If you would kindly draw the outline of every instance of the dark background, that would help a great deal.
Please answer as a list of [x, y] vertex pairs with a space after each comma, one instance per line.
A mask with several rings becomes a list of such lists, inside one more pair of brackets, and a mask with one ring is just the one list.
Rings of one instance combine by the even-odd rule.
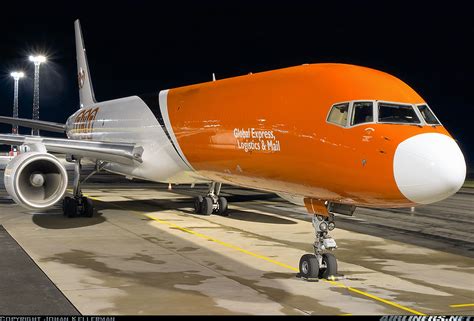
[[[17, 5], [2, 3], [0, 26], [0, 115], [10, 115], [13, 97], [13, 81], [8, 73], [15, 69], [23, 69], [29, 76], [20, 83], [20, 117], [31, 117], [33, 82], [33, 66], [26, 58], [32, 52], [46, 53], [50, 61], [41, 67], [40, 119], [62, 122], [78, 108], [73, 21], [77, 18], [81, 20], [96, 97], [100, 101], [196, 83], [210, 81], [212, 72], [221, 78], [309, 63], [330, 62], [357, 64], [385, 71], [405, 81], [425, 99], [460, 145], [471, 168], [474, 161], [473, 82], [474, 64], [474, 11], [464, 2], [449, 1], [445, 2], [353, 1], [271, 1], [265, 0], [243, 1], [96, 1], [49, 1], [33, 2], [17, 1]], [[0, 132], [11, 131], [9, 126], [0, 126]]]

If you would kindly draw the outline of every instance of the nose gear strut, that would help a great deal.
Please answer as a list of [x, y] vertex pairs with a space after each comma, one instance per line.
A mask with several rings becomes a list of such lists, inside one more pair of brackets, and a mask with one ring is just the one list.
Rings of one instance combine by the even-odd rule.
[[312, 222], [315, 233], [315, 241], [313, 245], [314, 250], [314, 254], [306, 254], [301, 257], [299, 265], [299, 272], [298, 276], [308, 280], [313, 280], [323, 278], [328, 279], [337, 275], [337, 261], [334, 255], [330, 251], [336, 250], [337, 246], [335, 240], [327, 233], [335, 228], [334, 215], [330, 211], [328, 216], [314, 215], [312, 217]]

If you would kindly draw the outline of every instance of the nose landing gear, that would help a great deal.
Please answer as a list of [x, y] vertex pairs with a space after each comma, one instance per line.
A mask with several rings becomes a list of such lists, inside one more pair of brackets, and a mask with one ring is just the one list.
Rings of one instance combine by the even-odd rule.
[[328, 217], [313, 215], [312, 220], [316, 239], [313, 245], [314, 250], [314, 254], [306, 254], [301, 257], [299, 265], [299, 272], [298, 276], [307, 280], [316, 280], [321, 278], [328, 279], [337, 275], [337, 261], [334, 255], [328, 252], [337, 248], [336, 241], [327, 233], [335, 228], [334, 216], [331, 212]]
[[194, 202], [195, 212], [201, 214], [206, 215], [210, 215], [214, 213], [224, 216], [228, 216], [227, 212], [227, 208], [228, 204], [227, 199], [221, 196], [219, 196], [222, 184], [222, 183], [211, 182], [210, 186], [209, 191], [206, 196], [199, 196], [195, 198]]

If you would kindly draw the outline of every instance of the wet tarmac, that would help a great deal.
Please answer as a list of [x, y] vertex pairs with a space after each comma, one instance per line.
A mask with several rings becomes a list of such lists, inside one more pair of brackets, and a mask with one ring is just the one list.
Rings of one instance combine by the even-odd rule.
[[[69, 219], [63, 216], [59, 207], [40, 213], [29, 212], [12, 203], [5, 197], [0, 199], [0, 223], [81, 314], [393, 314], [474, 314], [474, 241], [472, 237], [473, 226], [474, 192], [467, 189], [440, 203], [414, 209], [382, 211], [371, 209], [357, 209], [355, 217], [337, 217], [337, 227], [332, 233], [338, 244], [337, 255], [340, 273], [345, 277], [335, 281], [308, 282], [295, 277], [300, 256], [312, 251], [313, 231], [309, 218], [304, 210], [269, 193], [225, 186], [223, 192], [230, 202], [230, 217], [197, 215], [192, 212], [193, 196], [204, 193], [205, 187], [174, 186], [170, 191], [167, 185], [128, 181], [113, 175], [98, 175], [83, 190], [93, 199], [97, 210], [93, 218]], [[8, 293], [0, 292], [0, 301]]]

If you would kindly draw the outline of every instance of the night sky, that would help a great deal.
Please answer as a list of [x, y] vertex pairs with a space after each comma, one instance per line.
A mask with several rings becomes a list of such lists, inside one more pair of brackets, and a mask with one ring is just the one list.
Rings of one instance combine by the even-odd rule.
[[[330, 62], [347, 63], [365, 66], [387, 72], [405, 81], [425, 99], [451, 134], [457, 139], [469, 163], [474, 166], [474, 15], [470, 7], [462, 2], [450, 1], [445, 2], [353, 1], [269, 1], [265, 0], [243, 1], [125, 1], [44, 1], [32, 3], [17, 0], [18, 6], [2, 7], [0, 23], [0, 114], [10, 116], [13, 97], [13, 81], [8, 74], [15, 69], [23, 69], [29, 75], [20, 84], [20, 117], [31, 118], [33, 82], [33, 65], [26, 59], [31, 52], [45, 53], [50, 61], [41, 67], [40, 108], [40, 119], [62, 122], [78, 108], [78, 102], [73, 22], [77, 17], [81, 20], [96, 97], [100, 101], [208, 81], [214, 71], [218, 79], [309, 63]], [[0, 132], [11, 131], [9, 126], [0, 126]], [[30, 8], [42, 4], [36, 13]]]

